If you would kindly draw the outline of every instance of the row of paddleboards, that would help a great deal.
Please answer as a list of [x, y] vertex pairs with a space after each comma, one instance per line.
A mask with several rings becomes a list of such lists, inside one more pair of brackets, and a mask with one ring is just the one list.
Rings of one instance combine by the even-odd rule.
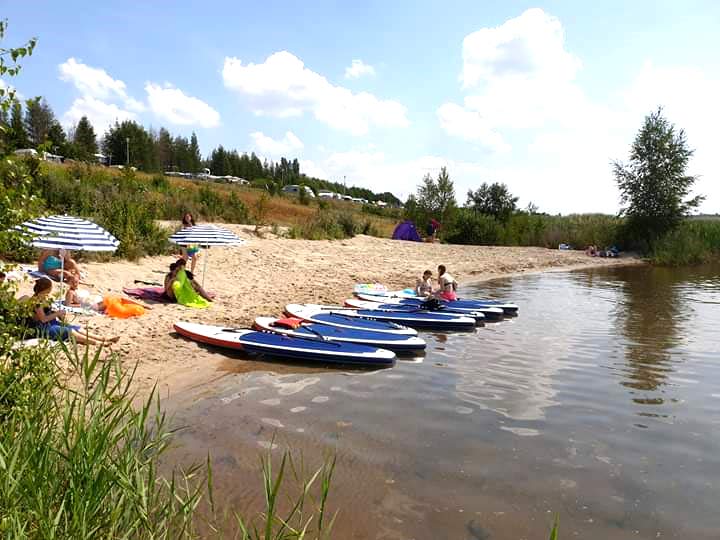
[[383, 367], [393, 366], [397, 355], [424, 351], [426, 344], [415, 329], [456, 330], [472, 329], [484, 320], [496, 320], [517, 314], [517, 305], [489, 300], [463, 300], [441, 303], [437, 311], [423, 310], [423, 299], [409, 295], [356, 293], [357, 298], [348, 299], [343, 307], [308, 304], [289, 304], [286, 308], [286, 318], [258, 317], [254, 325], [255, 330], [231, 328], [178, 321], [174, 326], [177, 333], [193, 340], [216, 346], [244, 351], [248, 353], [287, 358], [300, 361]]

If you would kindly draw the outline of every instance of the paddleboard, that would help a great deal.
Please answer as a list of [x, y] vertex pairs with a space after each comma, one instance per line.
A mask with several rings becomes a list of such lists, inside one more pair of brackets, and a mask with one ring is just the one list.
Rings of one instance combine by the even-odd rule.
[[262, 332], [246, 329], [236, 329], [186, 322], [177, 322], [174, 326], [176, 332], [192, 340], [221, 347], [244, 351], [248, 353], [312, 362], [360, 365], [371, 367], [388, 367], [394, 365], [396, 356], [394, 352], [385, 349], [352, 343], [332, 342], [314, 338], [302, 338], [273, 333]]
[[[460, 315], [474, 318], [478, 324], [485, 321], [486, 317], [484, 313], [477, 309], [455, 309], [445, 308], [429, 310], [423, 308], [421, 304], [405, 304], [397, 302], [368, 301], [355, 298], [345, 300], [344, 306], [354, 309], [358, 309], [375, 310], [393, 312], [422, 313], [439, 313], [453, 315]], [[497, 310], [493, 308], [489, 313], [489, 319], [502, 318], [503, 314], [502, 310]]]
[[[449, 314], [422, 311], [418, 312], [408, 311], [385, 311], [365, 309], [350, 309], [334, 306], [328, 306], [305, 304], [307, 305], [290, 305], [286, 307], [286, 312], [294, 316], [309, 320], [301, 314], [304, 308], [318, 312], [322, 315], [327, 314], [335, 315], [340, 314], [349, 318], [368, 319], [406, 325], [417, 328], [448, 329], [463, 329], [474, 328], [476, 321], [474, 317], [467, 317], [460, 314]], [[314, 315], [313, 322], [324, 322], [316, 319], [318, 315]]]
[[425, 341], [415, 336], [350, 328], [344, 328], [322, 324], [305, 322], [295, 329], [279, 323], [279, 319], [268, 317], [259, 317], [255, 319], [254, 328], [258, 330], [272, 332], [295, 337], [322, 339], [331, 341], [355, 343], [392, 350], [398, 353], [424, 350], [426, 346]]
[[343, 328], [370, 330], [384, 333], [417, 336], [417, 331], [411, 328], [390, 322], [365, 319], [357, 317], [355, 310], [345, 309], [340, 308], [328, 311], [320, 306], [300, 304], [290, 304], [286, 306], [285, 313], [290, 316], [297, 317], [306, 321]]
[[[471, 299], [466, 298], [453, 301], [440, 300], [444, 306], [455, 309], [481, 309], [487, 307], [501, 308], [506, 315], [516, 315], [519, 309], [517, 305], [513, 303], [495, 300]], [[362, 300], [386, 303], [398, 303], [416, 305], [425, 301], [425, 298], [414, 295], [388, 295], [360, 293], [355, 293], [355, 296]]]

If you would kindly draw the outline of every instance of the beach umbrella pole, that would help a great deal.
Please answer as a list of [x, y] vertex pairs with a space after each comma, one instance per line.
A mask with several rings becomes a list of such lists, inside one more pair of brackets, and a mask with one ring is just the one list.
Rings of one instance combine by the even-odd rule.
[[203, 273], [202, 286], [204, 290], [204, 282], [206, 273], [207, 265], [207, 260], [209, 256], [209, 246], [206, 247], [207, 253], [204, 257], [203, 269]]

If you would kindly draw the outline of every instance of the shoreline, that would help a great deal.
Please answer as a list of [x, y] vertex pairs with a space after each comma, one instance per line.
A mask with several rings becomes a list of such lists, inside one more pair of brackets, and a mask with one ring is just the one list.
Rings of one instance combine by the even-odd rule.
[[[438, 264], [445, 264], [462, 286], [547, 271], [570, 271], [589, 268], [646, 264], [635, 257], [614, 259], [590, 258], [582, 252], [563, 251], [540, 248], [414, 243], [360, 235], [348, 240], [318, 241], [279, 238], [269, 234], [262, 238], [253, 235], [253, 226], [222, 224], [248, 242], [240, 248], [212, 248], [201, 253], [207, 260], [206, 288], [219, 296], [209, 309], [193, 309], [175, 304], [156, 304], [143, 316], [130, 319], [113, 319], [103, 316], [77, 317], [75, 321], [100, 333], [120, 335], [121, 339], [115, 349], [127, 368], [137, 367], [134, 383], [139, 398], [146, 397], [154, 386], [165, 400], [232, 374], [260, 371], [280, 374], [318, 372], [324, 369], [250, 359], [239, 352], [207, 347], [177, 336], [171, 326], [181, 320], [232, 327], [249, 327], [256, 316], [280, 315], [287, 302], [339, 304], [352, 295], [353, 284], [381, 282], [393, 288], [403, 288], [412, 284], [425, 268], [435, 270]], [[82, 265], [94, 287], [92, 292], [119, 294], [136, 279], [162, 282], [166, 268], [177, 256], [157, 256], [136, 261], [89, 262]], [[200, 282], [205, 261], [200, 259], [195, 270]]]

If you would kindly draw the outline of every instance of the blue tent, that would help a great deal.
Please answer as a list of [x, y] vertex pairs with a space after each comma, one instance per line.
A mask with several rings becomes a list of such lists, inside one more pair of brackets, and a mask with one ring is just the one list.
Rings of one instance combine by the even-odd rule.
[[407, 220], [397, 225], [392, 235], [392, 239], [401, 240], [411, 241], [422, 242], [422, 239], [418, 233], [414, 223], [410, 220]]

